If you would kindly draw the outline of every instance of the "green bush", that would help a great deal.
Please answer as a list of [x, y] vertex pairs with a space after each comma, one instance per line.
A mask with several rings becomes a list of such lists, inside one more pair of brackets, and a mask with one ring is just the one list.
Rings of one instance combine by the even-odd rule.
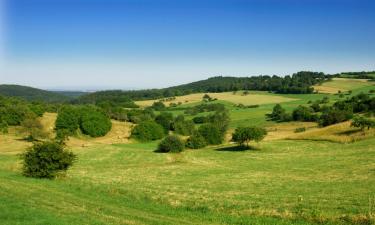
[[153, 121], [146, 121], [139, 123], [132, 131], [132, 137], [133, 137], [141, 141], [148, 141], [157, 140], [163, 138], [165, 135], [163, 127], [157, 123]]
[[180, 121], [175, 121], [173, 125], [174, 130], [177, 134], [186, 135], [184, 136], [191, 135], [195, 128], [194, 122], [190, 120], [184, 120]]
[[207, 143], [204, 137], [198, 132], [194, 132], [187, 140], [186, 145], [186, 147], [193, 149], [199, 149], [204, 147], [207, 146]]
[[155, 122], [156, 122], [161, 125], [164, 129], [167, 134], [168, 132], [172, 127], [173, 119], [174, 121], [173, 115], [172, 113], [162, 112], [162, 113], [157, 116], [156, 115]]
[[100, 137], [105, 135], [111, 130], [112, 124], [110, 120], [105, 114], [94, 109], [92, 109], [86, 108], [82, 113], [80, 122], [80, 126], [81, 130], [83, 133], [92, 137]]
[[63, 145], [55, 142], [45, 142], [43, 143], [37, 143], [30, 147], [26, 151], [21, 157], [23, 161], [23, 175], [30, 177], [43, 178], [47, 178], [51, 179], [56, 177], [57, 174], [66, 171], [73, 163], [76, 157], [73, 153], [65, 150], [64, 149]]
[[4, 134], [8, 133], [8, 125], [6, 121], [1, 121], [0, 119], [0, 132]]
[[199, 127], [198, 131], [201, 136], [205, 139], [206, 143], [212, 145], [221, 144], [223, 141], [224, 137], [219, 129], [216, 125], [210, 123], [208, 124], [204, 124]]
[[300, 128], [296, 128], [294, 132], [297, 133], [305, 132], [306, 130], [306, 128], [304, 127], [298, 127]]
[[165, 138], [159, 143], [158, 150], [160, 152], [174, 152], [172, 153], [182, 152], [184, 149], [184, 143], [179, 137], [174, 135], [170, 135]]
[[78, 110], [75, 108], [70, 106], [70, 107], [67, 106], [60, 109], [55, 123], [55, 129], [57, 133], [57, 136], [62, 136], [62, 132], [63, 134], [68, 136], [75, 135], [78, 128], [79, 128], [80, 122], [80, 116]]
[[21, 123], [25, 118], [26, 114], [30, 113], [30, 112], [29, 108], [25, 105], [19, 104], [16, 104], [12, 105], [6, 105], [0, 108], [0, 118], [4, 121], [10, 126], [17, 126], [21, 124]]

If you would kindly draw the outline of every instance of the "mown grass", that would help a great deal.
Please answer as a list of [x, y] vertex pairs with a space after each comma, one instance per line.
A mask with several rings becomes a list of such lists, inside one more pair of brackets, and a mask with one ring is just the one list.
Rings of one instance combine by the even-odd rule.
[[375, 202], [375, 159], [374, 138], [351, 144], [338, 144], [326, 142], [302, 141], [268, 141], [254, 146], [259, 150], [239, 151], [225, 151], [225, 146], [212, 147], [205, 149], [185, 152], [181, 154], [165, 154], [155, 153], [156, 143], [116, 145], [102, 145], [73, 149], [78, 155], [78, 160], [66, 176], [53, 181], [25, 178], [20, 175], [20, 165], [16, 154], [0, 153], [0, 218], [6, 224], [23, 224], [26, 220], [28, 224], [263, 224], [276, 224], [353, 223], [358, 220], [368, 222], [373, 221]]
[[329, 93], [333, 94], [338, 92], [339, 91], [344, 92], [346, 91], [359, 89], [363, 87], [369, 86], [373, 86], [374, 82], [368, 82], [368, 81], [364, 79], [360, 79], [340, 78], [333, 78], [332, 81], [325, 82], [321, 85], [318, 85], [314, 86], [314, 89], [321, 93]]

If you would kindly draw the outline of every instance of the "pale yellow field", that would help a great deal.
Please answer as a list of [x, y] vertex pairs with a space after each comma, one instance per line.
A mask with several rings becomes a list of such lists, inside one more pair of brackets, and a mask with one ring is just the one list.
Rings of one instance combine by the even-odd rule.
[[[250, 92], [247, 96], [242, 95], [242, 92], [238, 92], [234, 95], [233, 92], [224, 92], [222, 93], [208, 93], [210, 97], [234, 103], [235, 104], [240, 104], [249, 105], [278, 103], [297, 100], [296, 99], [279, 96], [261, 94], [257, 93]], [[172, 103], [178, 104], [180, 102], [183, 104], [190, 103], [194, 103], [202, 101], [204, 93], [200, 93], [198, 94], [192, 94], [183, 96], [179, 96], [175, 99], [171, 101], [165, 101], [164, 104], [168, 105]], [[150, 106], [155, 102], [160, 100], [161, 99], [155, 100], [136, 101], [136, 104], [142, 107]]]
[[375, 84], [372, 82], [370, 82], [366, 79], [360, 79], [340, 78], [334, 78], [330, 81], [326, 82], [321, 85], [317, 85], [313, 86], [315, 90], [319, 92], [320, 93], [327, 93], [331, 94], [338, 93], [338, 91], [344, 92], [346, 91], [353, 90], [366, 86], [370, 86]]
[[286, 139], [299, 140], [323, 140], [344, 143], [348, 143], [361, 140], [370, 138], [375, 137], [375, 129], [365, 130], [366, 131], [361, 131], [357, 128], [350, 127], [351, 123], [352, 122], [349, 121], [337, 124], [336, 124], [322, 128], [313, 128], [301, 133], [295, 133], [287, 137]]
[[318, 126], [318, 124], [313, 122], [290, 122], [286, 123], [279, 123], [274, 125], [267, 128], [268, 133], [264, 140], [267, 141], [272, 140], [276, 140], [285, 139], [295, 134], [295, 130], [298, 128], [304, 127], [307, 131], [308, 130], [319, 127]]

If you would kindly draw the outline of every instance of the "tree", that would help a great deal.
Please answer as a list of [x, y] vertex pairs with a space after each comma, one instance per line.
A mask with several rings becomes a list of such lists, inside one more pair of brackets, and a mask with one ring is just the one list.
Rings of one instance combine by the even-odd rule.
[[175, 120], [173, 124], [173, 129], [177, 134], [186, 135], [184, 136], [191, 135], [195, 128], [194, 122], [191, 120], [185, 120], [184, 116], [183, 115], [179, 115]]
[[100, 137], [105, 135], [111, 130], [112, 126], [112, 124], [109, 118], [103, 113], [94, 108], [86, 107], [81, 110], [80, 124], [80, 128], [83, 133], [92, 137]]
[[64, 136], [59, 132], [64, 133], [64, 135], [70, 136], [75, 135], [78, 128], [79, 128], [80, 116], [78, 110], [74, 107], [70, 106], [66, 106], [59, 110], [57, 118], [55, 124], [55, 129], [57, 133], [57, 136]]
[[144, 121], [137, 125], [132, 131], [132, 136], [141, 141], [148, 141], [157, 140], [162, 138], [166, 135], [165, 134], [163, 127], [157, 123], [153, 121]]
[[174, 135], [171, 135], [166, 137], [159, 143], [158, 147], [158, 151], [167, 153], [168, 152], [176, 153], [181, 152], [184, 150], [184, 142], [178, 136]]
[[372, 120], [368, 118], [366, 118], [362, 116], [355, 116], [351, 124], [352, 127], [356, 127], [361, 129], [363, 131], [366, 127], [369, 131], [370, 128], [374, 128], [375, 126], [375, 121]]
[[278, 121], [283, 121], [284, 118], [286, 113], [284, 108], [281, 108], [283, 107], [279, 104], [276, 104], [273, 108], [273, 110], [271, 114], [267, 114], [269, 115], [267, 116], [273, 120]]
[[208, 124], [204, 124], [199, 127], [198, 130], [199, 134], [205, 139], [206, 143], [212, 145], [221, 144], [223, 141], [223, 136], [221, 132], [217, 126], [213, 124], [209, 123]]
[[258, 142], [262, 140], [263, 140], [267, 133], [267, 132], [264, 128], [256, 127], [240, 127], [238, 128], [237, 128], [232, 136], [232, 140], [236, 142], [240, 145], [242, 146], [243, 145], [246, 143], [247, 148], [250, 141], [254, 141]]
[[51, 179], [56, 177], [58, 173], [64, 172], [72, 165], [76, 157], [73, 153], [64, 149], [64, 146], [56, 142], [52, 142], [48, 141], [50, 142], [36, 143], [31, 147], [26, 150], [27, 151], [20, 156], [23, 161], [23, 175], [30, 177], [43, 178], [47, 178]]
[[194, 132], [187, 140], [186, 145], [186, 147], [193, 149], [199, 149], [204, 147], [207, 146], [207, 143], [204, 137], [198, 132]]
[[40, 121], [34, 113], [28, 113], [25, 117], [25, 118], [21, 123], [22, 129], [27, 135], [27, 139], [31, 141], [33, 141], [39, 138], [43, 138], [46, 137], [46, 133], [43, 131], [43, 127]]
[[293, 120], [298, 121], [316, 121], [316, 116], [313, 114], [313, 110], [311, 108], [299, 105], [295, 110], [294, 110], [292, 114]]
[[168, 132], [172, 127], [173, 119], [174, 121], [173, 114], [171, 113], [165, 112], [161, 112], [155, 119], [155, 122], [159, 124], [164, 128], [166, 134]]
[[153, 109], [157, 111], [161, 111], [165, 109], [166, 107], [163, 102], [159, 101], [156, 102], [155, 101], [151, 107]]

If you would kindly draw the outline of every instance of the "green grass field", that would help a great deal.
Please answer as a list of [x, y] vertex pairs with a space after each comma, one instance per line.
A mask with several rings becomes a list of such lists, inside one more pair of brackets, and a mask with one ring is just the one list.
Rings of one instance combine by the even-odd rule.
[[[179, 154], [163, 154], [154, 152], [158, 142], [142, 143], [110, 144], [112, 140], [94, 141], [84, 147], [79, 144], [70, 147], [78, 156], [78, 160], [65, 176], [59, 177], [55, 180], [45, 180], [22, 177], [19, 155], [28, 144], [16, 140], [10, 135], [0, 135], [0, 224], [183, 224], [257, 224], [261, 225], [276, 224], [375, 224], [375, 138], [345, 144], [318, 140], [266, 140], [258, 144], [252, 143], [254, 150], [238, 151], [230, 143], [198, 150], [188, 150]], [[272, 99], [289, 99], [280, 103], [288, 112], [302, 104], [329, 96], [331, 103], [341, 98], [333, 94], [278, 95], [265, 92], [249, 92], [253, 96], [262, 96], [262, 102], [257, 98], [246, 97], [246, 105], [261, 104], [258, 108], [239, 109], [229, 98], [216, 101], [226, 105], [230, 112], [231, 120], [230, 127], [253, 125], [271, 127], [278, 124], [266, 120], [265, 114], [271, 112], [275, 102], [264, 101], [268, 97]], [[172, 111], [175, 115], [183, 113], [183, 108], [201, 103], [197, 101], [181, 105]], [[353, 89], [352, 95], [375, 89], [370, 84]], [[121, 133], [123, 124], [117, 124], [116, 130], [111, 137], [117, 138]], [[319, 131], [313, 133], [318, 136]]]

